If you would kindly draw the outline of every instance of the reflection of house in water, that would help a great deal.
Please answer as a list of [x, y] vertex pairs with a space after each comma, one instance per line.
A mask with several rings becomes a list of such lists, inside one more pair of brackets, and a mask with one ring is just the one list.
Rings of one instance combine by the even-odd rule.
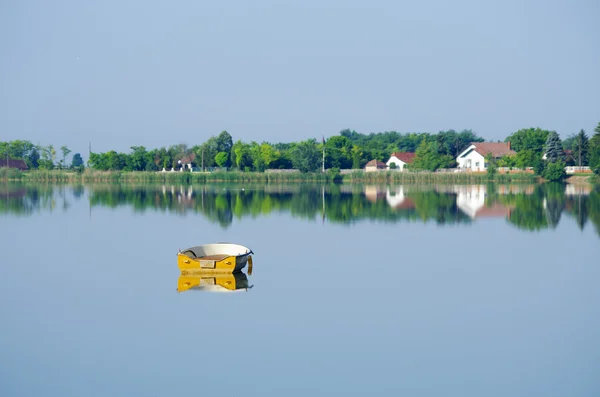
[[486, 206], [486, 185], [469, 185], [465, 186], [455, 186], [454, 188], [457, 195], [457, 207], [473, 219], [484, 217], [508, 217], [510, 214], [511, 208], [500, 203], [496, 202]]
[[15, 190], [8, 190], [8, 187], [6, 191], [3, 195], [6, 199], [11, 198], [9, 199], [17, 198], [24, 198], [27, 194], [27, 189], [25, 188], [19, 188]]
[[374, 185], [368, 185], [364, 187], [364, 193], [368, 201], [375, 202], [379, 200], [377, 199], [382, 199], [386, 197], [386, 193], [383, 189], [382, 187]]
[[583, 184], [567, 184], [565, 188], [565, 195], [570, 196], [586, 196], [590, 194], [592, 190], [592, 186], [591, 185]]
[[386, 200], [389, 206], [395, 209], [408, 209], [415, 208], [415, 205], [412, 199], [411, 199], [405, 195], [403, 186], [391, 187], [393, 188], [388, 187], [386, 193]]
[[163, 185], [162, 190], [163, 195], [166, 195], [167, 191], [169, 191], [171, 196], [176, 197], [179, 203], [193, 203], [193, 190], [192, 186], [185, 187], [181, 186], [177, 189], [171, 184], [170, 189]]
[[415, 208], [414, 201], [405, 195], [405, 189], [403, 186], [389, 187], [385, 187], [372, 185], [370, 186], [365, 186], [364, 193], [367, 199], [368, 200], [374, 203], [384, 199], [391, 208], [398, 209], [406, 209]]

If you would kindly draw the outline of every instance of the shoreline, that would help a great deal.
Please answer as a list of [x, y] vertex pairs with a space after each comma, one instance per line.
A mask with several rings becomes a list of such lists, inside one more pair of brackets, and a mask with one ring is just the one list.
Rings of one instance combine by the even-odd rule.
[[[219, 183], [265, 183], [269, 184], [290, 183], [332, 183], [355, 184], [374, 183], [378, 184], [401, 183], [544, 183], [543, 179], [530, 173], [512, 173], [506, 174], [498, 173], [491, 177], [486, 173], [451, 173], [429, 172], [406, 172], [390, 171], [366, 172], [359, 170], [342, 174], [332, 171], [313, 173], [287, 172], [245, 172], [233, 171], [203, 172], [161, 172], [139, 171], [101, 171], [87, 170], [83, 172], [78, 172], [67, 170], [53, 170], [49, 171], [37, 170], [32, 171], [4, 170], [0, 175], [0, 181], [9, 182], [76, 183], [93, 183], [97, 182], [114, 183], [169, 183], [192, 184]], [[597, 180], [597, 177], [572, 176], [565, 179], [566, 183], [594, 183], [591, 179]]]

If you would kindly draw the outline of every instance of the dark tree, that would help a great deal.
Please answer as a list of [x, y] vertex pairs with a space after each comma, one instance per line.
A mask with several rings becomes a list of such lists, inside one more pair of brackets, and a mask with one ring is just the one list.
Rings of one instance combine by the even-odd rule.
[[588, 149], [589, 147], [589, 165], [593, 172], [600, 176], [600, 122], [594, 131], [596, 132], [592, 137], [589, 142]]
[[81, 153], [76, 153], [73, 155], [72, 162], [72, 167], [75, 168], [79, 167], [83, 165], [83, 160], [80, 154]]
[[40, 156], [38, 151], [35, 147], [33, 148], [32, 148], [29, 154], [25, 159], [25, 160], [27, 164], [30, 169], [37, 169], [39, 165], [38, 163]]
[[564, 161], [564, 153], [561, 140], [557, 133], [555, 131], [551, 131], [548, 135], [545, 146], [546, 156], [547, 161], [554, 163], [558, 161]]
[[580, 167], [588, 164], [588, 159], [589, 145], [588, 138], [583, 128], [576, 136], [572, 147], [573, 157], [577, 165]]

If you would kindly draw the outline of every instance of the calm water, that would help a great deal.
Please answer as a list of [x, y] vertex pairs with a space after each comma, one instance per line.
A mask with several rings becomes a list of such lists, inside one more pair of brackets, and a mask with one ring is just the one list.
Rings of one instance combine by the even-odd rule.
[[[515, 185], [437, 186], [410, 185], [389, 187], [251, 186], [29, 186], [0, 184], [0, 396], [162, 396], [187, 395], [250, 396], [364, 395], [457, 396], [600, 396], [600, 259], [600, 193], [590, 188]], [[180, 275], [175, 261], [178, 248], [225, 240], [249, 246], [255, 251], [253, 273], [244, 277], [253, 288], [236, 293], [214, 293], [194, 290], [176, 292]]]

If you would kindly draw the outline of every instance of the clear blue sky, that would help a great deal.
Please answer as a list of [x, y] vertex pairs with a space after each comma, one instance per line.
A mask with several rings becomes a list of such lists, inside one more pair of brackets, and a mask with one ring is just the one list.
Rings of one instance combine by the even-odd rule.
[[323, 1], [242, 0], [161, 2], [123, 0], [90, 2], [78, 0], [34, 1], [3, 0], [0, 5], [0, 140], [27, 139], [40, 144], [66, 145], [86, 156], [89, 140], [95, 151], [127, 151], [132, 144], [153, 148], [177, 143], [198, 144], [226, 128], [237, 141], [289, 141], [337, 134], [344, 127], [366, 133], [393, 130], [411, 132], [469, 128], [488, 140], [502, 139], [517, 129], [533, 126], [557, 130], [563, 138], [583, 128], [591, 135], [600, 117], [600, 4], [597, 0], [551, 1], [361, 1], [345, 0]]

